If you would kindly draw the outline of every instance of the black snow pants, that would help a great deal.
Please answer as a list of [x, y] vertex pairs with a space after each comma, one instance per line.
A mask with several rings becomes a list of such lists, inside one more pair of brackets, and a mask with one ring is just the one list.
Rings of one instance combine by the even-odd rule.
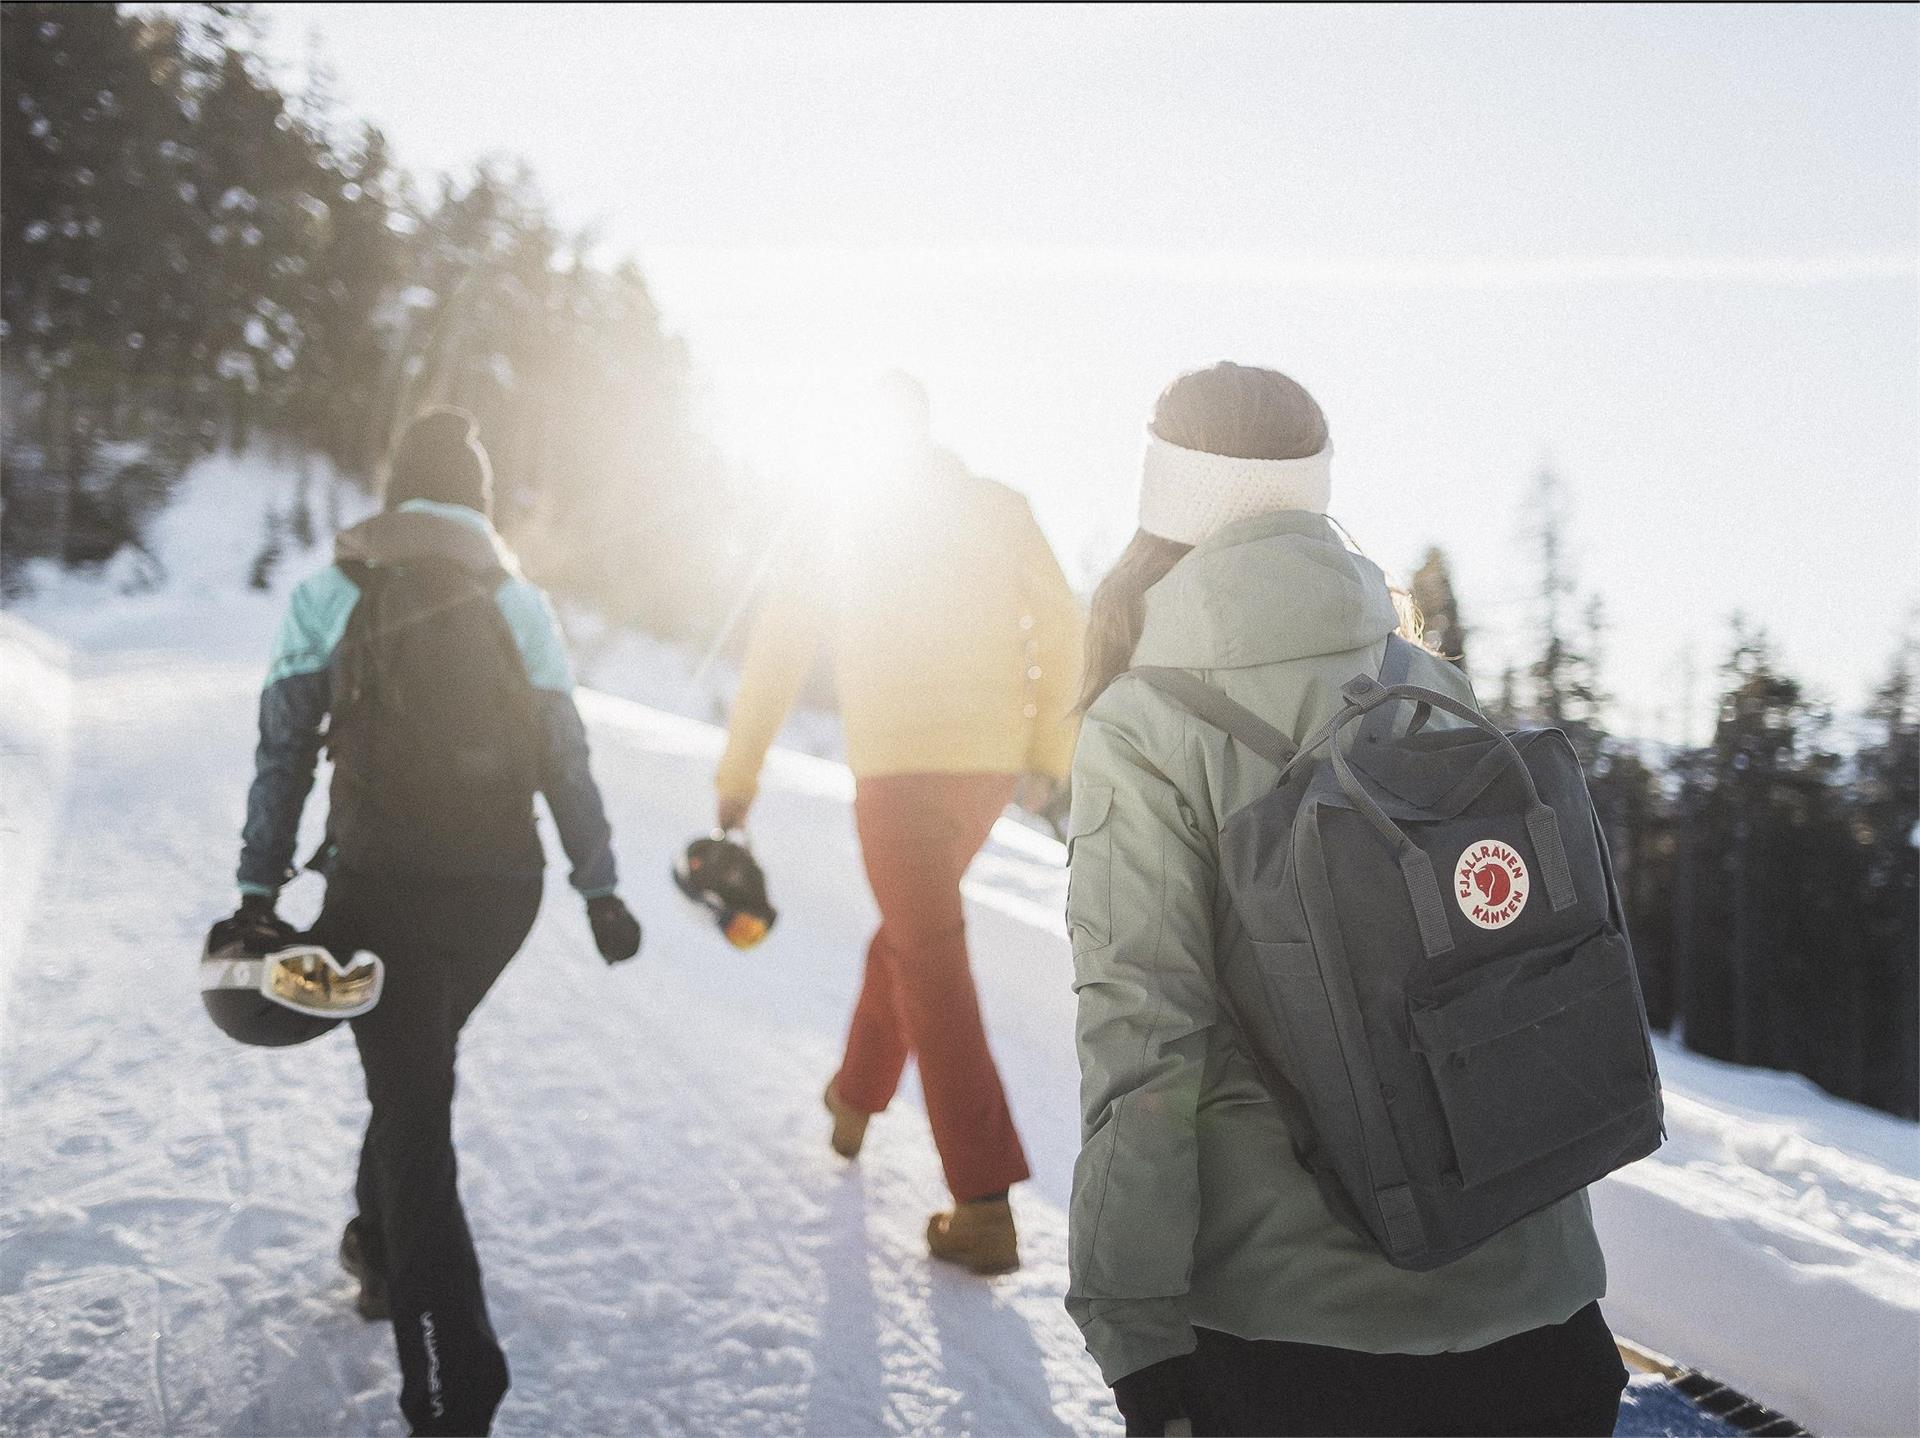
[[1376, 1354], [1299, 1343], [1247, 1340], [1203, 1328], [1180, 1381], [1195, 1435], [1512, 1435], [1612, 1435], [1627, 1375], [1599, 1306], [1591, 1303], [1564, 1323], [1531, 1330], [1476, 1350], [1428, 1355]]
[[310, 937], [335, 953], [372, 952], [386, 968], [382, 997], [373, 1011], [352, 1021], [372, 1109], [355, 1186], [365, 1258], [387, 1279], [402, 1382], [400, 1407], [416, 1434], [484, 1434], [509, 1384], [508, 1367], [487, 1313], [478, 1261], [458, 1193], [452, 1126], [457, 1039], [466, 1021], [525, 940], [541, 902], [540, 878], [384, 878], [336, 870]]

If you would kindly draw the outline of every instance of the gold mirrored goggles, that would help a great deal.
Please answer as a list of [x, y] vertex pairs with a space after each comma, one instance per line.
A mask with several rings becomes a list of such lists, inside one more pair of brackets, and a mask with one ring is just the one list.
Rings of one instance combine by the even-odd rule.
[[273, 1002], [306, 1015], [342, 1019], [356, 1017], [370, 1011], [378, 1002], [384, 983], [384, 964], [377, 955], [360, 954], [343, 964], [328, 950], [317, 945], [295, 945], [265, 956], [209, 957], [201, 965], [201, 989], [251, 989]]
[[770, 928], [768, 921], [759, 915], [743, 912], [738, 912], [727, 918], [722, 926], [724, 935], [733, 946], [742, 949], [752, 948], [766, 937]]

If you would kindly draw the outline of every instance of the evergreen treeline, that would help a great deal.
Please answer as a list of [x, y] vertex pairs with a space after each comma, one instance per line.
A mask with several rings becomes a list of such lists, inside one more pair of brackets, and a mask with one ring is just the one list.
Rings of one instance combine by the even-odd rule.
[[[1549, 472], [1536, 484], [1531, 518], [1539, 565], [1537, 660], [1523, 674], [1507, 670], [1480, 697], [1501, 724], [1559, 726], [1582, 756], [1615, 860], [1651, 1021], [1699, 1052], [1729, 1061], [1798, 1071], [1838, 1095], [1908, 1117], [1920, 1117], [1920, 854], [1920, 695], [1913, 639], [1902, 642], [1850, 745], [1838, 743], [1833, 716], [1782, 670], [1764, 635], [1736, 619], [1712, 735], [1698, 747], [1663, 748], [1612, 734], [1600, 675], [1604, 617], [1595, 600], [1576, 611], [1562, 490]], [[1451, 657], [1465, 653], [1469, 637], [1442, 553], [1434, 550], [1416, 577], [1413, 591], [1430, 617], [1430, 635]]]
[[[332, 461], [321, 469], [369, 484], [395, 428], [428, 403], [457, 403], [477, 413], [497, 468], [499, 519], [545, 584], [668, 636], [710, 631], [729, 565], [720, 537], [753, 521], [729, 513], [729, 478], [688, 420], [686, 354], [668, 334], [636, 269], [598, 266], [547, 216], [526, 174], [493, 168], [423, 189], [395, 169], [379, 132], [345, 124], [327, 102], [324, 75], [289, 96], [259, 70], [244, 7], [208, 6], [138, 14], [120, 6], [10, 3], [0, 8], [5, 196], [0, 222], [0, 290], [6, 409], [0, 579], [17, 586], [23, 559], [94, 563], [133, 543], [188, 461], [217, 447], [263, 443]], [[268, 518], [255, 576], [263, 581], [282, 536], [316, 533], [315, 494]]]
[[[325, 474], [369, 484], [395, 427], [428, 403], [456, 402], [478, 413], [497, 467], [499, 518], [540, 580], [620, 621], [670, 636], [708, 635], [762, 524], [688, 420], [688, 364], [632, 266], [600, 267], [546, 214], [526, 174], [493, 168], [423, 188], [395, 169], [381, 135], [333, 114], [321, 76], [290, 97], [256, 69], [244, 8], [213, 5], [137, 14], [114, 5], [1, 5], [0, 373], [6, 385], [0, 479], [0, 584], [17, 584], [22, 559], [94, 564], [133, 544], [188, 462], [217, 447], [265, 443], [330, 460]], [[1543, 476], [1533, 514], [1542, 575], [1538, 661], [1481, 681], [1482, 700], [1502, 722], [1552, 723], [1567, 730], [1585, 761], [1618, 863], [1652, 1019], [1707, 1055], [1801, 1071], [1842, 1096], [1916, 1116], [1919, 946], [1915, 858], [1920, 721], [1913, 646], [1902, 648], [1854, 743], [1838, 743], [1831, 718], [1779, 665], [1761, 634], [1737, 629], [1712, 737], [1697, 749], [1657, 749], [1610, 733], [1599, 664], [1605, 617], [1573, 592], [1559, 486]], [[1441, 649], [1465, 664], [1471, 632], [1437, 549], [1416, 574], [1412, 593]], [[301, 493], [266, 521], [254, 573], [263, 582], [283, 540], [323, 533], [327, 493]]]

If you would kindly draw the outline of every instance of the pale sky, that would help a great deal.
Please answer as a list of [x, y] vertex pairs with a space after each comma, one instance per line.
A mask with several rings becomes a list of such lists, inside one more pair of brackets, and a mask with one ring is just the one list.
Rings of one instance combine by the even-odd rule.
[[267, 5], [271, 44], [296, 69], [315, 35], [345, 107], [382, 126], [410, 169], [464, 168], [485, 154], [524, 155], [567, 222], [594, 225], [609, 251], [635, 253], [699, 366], [706, 416], [732, 450], [804, 484], [808, 410], [862, 377], [898, 364], [928, 380], [940, 434], [977, 468], [1027, 491], [1076, 579], [1108, 561], [1132, 527], [1143, 426], [1157, 390], [1179, 371], [1223, 357], [1287, 369], [1322, 399], [1336, 444], [1334, 514], [1397, 577], [1436, 541], [1452, 555], [1483, 689], [1532, 619], [1519, 501], [1544, 458], [1571, 490], [1580, 582], [1603, 596], [1613, 624], [1604, 671], [1625, 728], [1679, 735], [1684, 647], [1697, 657], [1696, 738], [1735, 607], [1771, 629], [1790, 667], [1843, 708], [1861, 703], [1916, 603], [1920, 390], [1920, 12], [1912, 7], [655, 8], [647, 6]]

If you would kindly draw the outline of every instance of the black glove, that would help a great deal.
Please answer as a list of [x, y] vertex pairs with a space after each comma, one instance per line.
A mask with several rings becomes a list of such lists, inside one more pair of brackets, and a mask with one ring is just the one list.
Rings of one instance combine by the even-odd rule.
[[251, 954], [264, 955], [289, 946], [298, 936], [298, 931], [279, 917], [275, 910], [275, 896], [262, 894], [245, 894], [234, 914], [214, 924], [207, 939], [207, 948], [213, 952], [236, 946]]
[[642, 934], [641, 925], [618, 896], [608, 894], [594, 897], [586, 901], [587, 914], [597, 948], [607, 964], [615, 964], [632, 958], [639, 950]]
[[1149, 1435], [1153, 1438], [1161, 1438], [1169, 1424], [1186, 1413], [1182, 1388], [1187, 1359], [1181, 1356], [1158, 1362], [1124, 1376], [1112, 1385], [1115, 1402], [1125, 1421], [1126, 1433], [1132, 1438]]

